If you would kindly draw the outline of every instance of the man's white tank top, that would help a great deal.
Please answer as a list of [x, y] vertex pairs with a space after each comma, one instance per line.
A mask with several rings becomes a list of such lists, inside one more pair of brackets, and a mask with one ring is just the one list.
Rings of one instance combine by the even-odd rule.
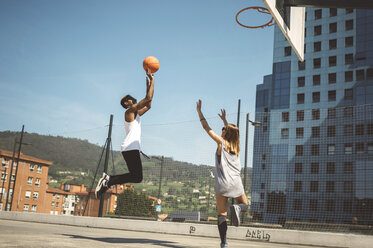
[[137, 114], [135, 120], [131, 122], [124, 121], [125, 127], [126, 136], [121, 146], [121, 151], [140, 150], [141, 150], [141, 125], [140, 116], [141, 115]]

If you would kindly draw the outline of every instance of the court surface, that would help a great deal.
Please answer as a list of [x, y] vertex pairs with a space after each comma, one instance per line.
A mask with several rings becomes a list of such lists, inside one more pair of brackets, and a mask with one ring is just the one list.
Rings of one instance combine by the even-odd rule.
[[[220, 247], [220, 242], [218, 238], [199, 237], [191, 236], [162, 234], [156, 233], [127, 231], [119, 230], [82, 227], [62, 225], [3, 220], [0, 220], [0, 247], [87, 247], [91, 248], [102, 247], [163, 247], [176, 248], [199, 247], [203, 248], [216, 247]], [[271, 247], [278, 248], [314, 248], [317, 246], [305, 246], [297, 245], [277, 244], [253, 241], [233, 240], [228, 240], [229, 248], [251, 248], [255, 247], [267, 248]]]

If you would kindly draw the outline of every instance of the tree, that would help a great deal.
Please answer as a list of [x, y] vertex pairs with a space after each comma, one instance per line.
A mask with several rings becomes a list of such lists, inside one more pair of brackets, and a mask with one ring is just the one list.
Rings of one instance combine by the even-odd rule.
[[132, 189], [127, 189], [122, 192], [118, 197], [118, 204], [114, 214], [119, 215], [130, 216], [151, 217], [155, 216], [155, 208], [153, 202], [153, 200], [143, 193], [138, 193]]

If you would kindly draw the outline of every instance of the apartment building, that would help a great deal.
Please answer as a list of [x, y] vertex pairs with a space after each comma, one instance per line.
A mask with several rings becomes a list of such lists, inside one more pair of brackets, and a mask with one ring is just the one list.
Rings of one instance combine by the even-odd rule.
[[327, 223], [346, 223], [373, 224], [373, 32], [373, 10], [337, 9], [324, 9], [308, 8], [306, 12], [305, 53], [305, 61], [300, 63], [279, 29], [275, 27], [273, 65], [272, 74], [264, 77], [262, 84], [257, 85], [256, 108], [256, 120], [263, 123], [262, 127], [255, 127], [254, 142], [252, 197], [251, 212], [255, 221], [282, 224], [288, 221]]
[[21, 152], [18, 165], [17, 167], [16, 158], [12, 162], [13, 152], [4, 150], [0, 150], [1, 171], [0, 188], [0, 210], [5, 210], [6, 208], [11, 211], [26, 212], [44, 213], [45, 208], [44, 203], [46, 199], [47, 179], [49, 166], [51, 166], [52, 162], [25, 155]]

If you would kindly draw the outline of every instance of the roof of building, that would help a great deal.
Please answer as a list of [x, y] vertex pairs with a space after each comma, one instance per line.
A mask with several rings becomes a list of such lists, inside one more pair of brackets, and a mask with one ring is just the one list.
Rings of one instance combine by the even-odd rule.
[[48, 187], [46, 191], [48, 193], [64, 194], [65, 195], [72, 194], [70, 193], [65, 191], [57, 188], [50, 188]]
[[[26, 155], [25, 155], [21, 152], [20, 156], [20, 160], [28, 161], [37, 163], [46, 165], [48, 166], [53, 164], [53, 162], [45, 160], [44, 160], [34, 157]], [[13, 152], [5, 150], [0, 149], [0, 156], [9, 157], [7, 158], [12, 158], [13, 156]], [[18, 154], [16, 154], [15, 156], [16, 158]]]

